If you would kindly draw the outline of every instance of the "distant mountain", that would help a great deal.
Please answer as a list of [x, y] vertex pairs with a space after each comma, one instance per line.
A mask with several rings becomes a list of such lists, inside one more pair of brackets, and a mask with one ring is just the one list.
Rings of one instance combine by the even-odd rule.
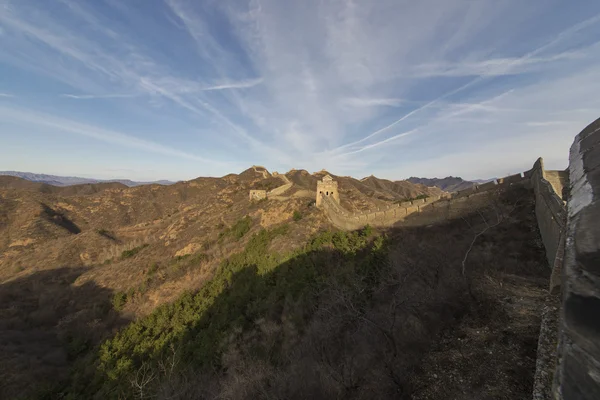
[[407, 179], [409, 182], [417, 184], [422, 184], [429, 187], [435, 186], [447, 192], [454, 192], [471, 188], [477, 182], [463, 180], [462, 178], [449, 176], [445, 178], [425, 178], [411, 177]]
[[493, 181], [494, 180], [498, 178], [490, 178], [488, 179], [478, 179], [471, 181], [478, 184], [481, 184]]
[[43, 183], [55, 186], [68, 186], [84, 184], [111, 183], [120, 183], [129, 187], [133, 187], [142, 185], [151, 184], [170, 185], [176, 183], [168, 180], [163, 180], [148, 182], [139, 182], [126, 179], [121, 179], [105, 180], [77, 177], [70, 177], [41, 174], [27, 172], [11, 171], [0, 171], [0, 175], [18, 177], [29, 181]]

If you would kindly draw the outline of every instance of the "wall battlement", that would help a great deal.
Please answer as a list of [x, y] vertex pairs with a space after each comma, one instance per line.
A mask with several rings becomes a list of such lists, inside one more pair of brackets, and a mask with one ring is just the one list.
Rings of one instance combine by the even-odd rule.
[[[344, 209], [339, 203], [339, 197], [337, 201], [330, 199], [323, 191], [317, 190], [317, 203], [324, 209], [330, 220], [336, 227], [346, 230], [353, 230], [358, 229], [367, 224], [380, 227], [404, 225], [408, 226], [425, 225], [464, 215], [472, 211], [474, 206], [478, 207], [487, 205], [492, 198], [491, 194], [495, 191], [514, 184], [529, 184], [529, 179], [524, 177], [524, 174], [518, 174], [476, 186], [450, 195], [436, 196], [391, 205], [386, 208], [382, 208], [365, 212], [350, 212]], [[336, 187], [335, 193], [339, 194], [336, 181]]]

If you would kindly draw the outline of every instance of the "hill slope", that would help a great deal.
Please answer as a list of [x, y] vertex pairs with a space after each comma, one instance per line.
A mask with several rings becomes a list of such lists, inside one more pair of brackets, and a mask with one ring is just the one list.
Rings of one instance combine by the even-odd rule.
[[[461, 262], [474, 232], [483, 227], [482, 215], [419, 230], [336, 232], [321, 211], [293, 193], [258, 202], [249, 202], [249, 189], [271, 187], [285, 181], [262, 168], [256, 167], [220, 178], [200, 178], [167, 186], [149, 185], [130, 188], [118, 183], [57, 187], [10, 177], [0, 177], [0, 326], [0, 397], [61, 398], [260, 398], [266, 392], [280, 398], [389, 398], [401, 391], [409, 397], [427, 399], [425, 393], [461, 389], [450, 380], [438, 385], [427, 374], [443, 361], [445, 368], [455, 368], [464, 380], [480, 381], [486, 371], [489, 389], [523, 398], [517, 388], [529, 386], [531, 357], [525, 357], [517, 374], [524, 384], [510, 382], [513, 360], [535, 350], [535, 327], [539, 326], [537, 288], [546, 285], [537, 269], [536, 259], [545, 260], [535, 230], [530, 228], [532, 193], [519, 193], [519, 209], [501, 229], [491, 231], [471, 249], [468, 280], [461, 272]], [[350, 209], [378, 207], [409, 196], [430, 195], [440, 190], [405, 182], [334, 177], [339, 183], [342, 202]], [[450, 337], [480, 343], [475, 349], [494, 346], [494, 356], [468, 348], [470, 365], [475, 358], [494, 370], [470, 370], [453, 356], [453, 348], [434, 349], [441, 332], [453, 332]], [[506, 287], [532, 290], [526, 316], [512, 325], [507, 322], [524, 313], [511, 306], [496, 312], [499, 302], [511, 293], [490, 287], [496, 278], [510, 283]], [[326, 170], [312, 175], [305, 171], [291, 171], [285, 175], [294, 185], [290, 192], [313, 192]], [[525, 327], [524, 340], [510, 339], [512, 326]], [[490, 328], [490, 337], [506, 338], [494, 342], [471, 333]], [[144, 375], [153, 377], [140, 394], [139, 379]], [[488, 219], [498, 215], [498, 210], [483, 211]], [[468, 292], [479, 297], [472, 309]], [[349, 373], [345, 379], [331, 379]]]

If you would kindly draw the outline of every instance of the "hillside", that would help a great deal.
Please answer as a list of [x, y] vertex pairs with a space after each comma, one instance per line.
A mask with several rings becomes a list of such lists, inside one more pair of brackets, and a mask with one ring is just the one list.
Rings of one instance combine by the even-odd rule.
[[[386, 398], [400, 390], [421, 399], [433, 398], [428, 393], [461, 389], [454, 381], [434, 382], [420, 367], [433, 371], [442, 359], [466, 379], [476, 380], [478, 372], [461, 362], [450, 361], [452, 350], [434, 346], [441, 334], [468, 338], [475, 343], [486, 339], [471, 334], [473, 330], [488, 329], [491, 336], [507, 328], [493, 321], [513, 319], [528, 332], [513, 332], [506, 343], [498, 341], [494, 357], [473, 350], [470, 357], [495, 366], [493, 387], [520, 396], [523, 385], [504, 373], [519, 354], [528, 354], [518, 379], [530, 381], [538, 320], [536, 311], [541, 301], [539, 289], [547, 279], [537, 233], [532, 227], [532, 192], [506, 194], [498, 199], [502, 208], [486, 210], [486, 219], [512, 208], [518, 196], [518, 209], [502, 228], [489, 234], [472, 249], [470, 274], [466, 280], [459, 272], [463, 254], [474, 232], [484, 226], [480, 213], [433, 228], [374, 230], [367, 227], [358, 232], [338, 232], [314, 203], [316, 182], [328, 173], [293, 170], [284, 175], [294, 185], [282, 195], [255, 203], [248, 200], [249, 189], [271, 189], [287, 181], [259, 166], [220, 178], [200, 178], [167, 186], [149, 185], [130, 188], [117, 182], [61, 187], [0, 176], [0, 325], [1, 397], [66, 398], [146, 398], [137, 385], [150, 376], [143, 389], [151, 398], [266, 398], [259, 393], [277, 393], [278, 398]], [[362, 181], [330, 174], [338, 181], [342, 204], [352, 210], [381, 208], [402, 200], [442, 192], [422, 185], [371, 178]], [[528, 290], [532, 296], [528, 308], [513, 310], [502, 302], [513, 290]], [[489, 285], [488, 277], [506, 282], [506, 288]], [[331, 378], [349, 367], [349, 375], [341, 380]], [[405, 304], [389, 316], [393, 304]], [[470, 302], [466, 287], [479, 301]], [[397, 318], [403, 329], [392, 329]], [[348, 359], [361, 360], [344, 366]]]
[[412, 183], [424, 185], [428, 187], [437, 187], [447, 192], [456, 192], [462, 190], [468, 189], [474, 186], [476, 182], [466, 181], [459, 177], [449, 176], [445, 178], [423, 178], [411, 177], [406, 180]]
[[436, 189], [435, 185], [427, 185], [422, 183], [407, 181], [392, 181], [371, 176], [361, 180], [361, 183], [373, 189], [375, 192], [374, 194], [378, 192], [386, 194], [394, 200], [398, 200], [403, 201], [416, 198], [420, 196], [433, 196], [441, 194], [444, 191], [448, 191], [445, 188]]
[[175, 182], [164, 180], [145, 182], [139, 182], [126, 179], [120, 179], [104, 180], [89, 178], [62, 176], [15, 171], [0, 171], [0, 176], [11, 176], [16, 177], [30, 181], [42, 183], [55, 186], [66, 186], [86, 184], [111, 183], [120, 183], [128, 187], [133, 187], [142, 185], [153, 184], [169, 185]]

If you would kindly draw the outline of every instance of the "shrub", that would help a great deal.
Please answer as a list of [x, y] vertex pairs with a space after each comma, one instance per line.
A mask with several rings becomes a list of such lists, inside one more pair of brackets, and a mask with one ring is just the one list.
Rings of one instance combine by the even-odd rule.
[[113, 307], [116, 311], [121, 311], [124, 307], [127, 302], [127, 294], [123, 292], [118, 292], [116, 293], [115, 293], [112, 299], [112, 303]]
[[237, 239], [239, 239], [243, 237], [250, 229], [252, 221], [250, 217], [249, 216], [245, 216], [245, 217], [236, 222], [232, 228], [231, 227], [232, 236]]
[[140, 246], [139, 246], [132, 249], [123, 251], [121, 255], [122, 260], [123, 259], [130, 258], [134, 256], [140, 252], [140, 251], [149, 246], [149, 244], [145, 244]]
[[251, 228], [252, 220], [249, 216], [245, 216], [239, 220], [232, 226], [219, 234], [219, 240], [227, 236], [231, 236], [237, 240], [241, 239]]
[[158, 263], [154, 262], [150, 267], [148, 271], [148, 275], [150, 276], [154, 275], [157, 271], [159, 267]]
[[293, 219], [294, 221], [298, 221], [302, 219], [303, 216], [302, 215], [298, 210], [295, 210], [293, 213]]

